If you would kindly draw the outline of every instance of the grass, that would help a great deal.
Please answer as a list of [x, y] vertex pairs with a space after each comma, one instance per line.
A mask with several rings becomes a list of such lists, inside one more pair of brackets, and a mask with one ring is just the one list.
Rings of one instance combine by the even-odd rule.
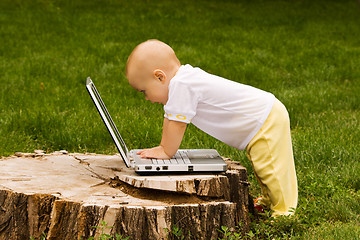
[[[294, 153], [299, 186], [299, 203], [295, 219], [280, 219], [277, 224], [266, 220], [253, 222], [252, 232], [257, 238], [330, 239], [358, 239], [360, 235], [360, 157], [359, 153], [360, 125], [360, 10], [358, 1], [352, 0], [336, 1], [285, 0], [223, 1], [126, 1], [104, 0], [100, 1], [40, 0], [27, 1], [1, 0], [0, 8], [0, 156], [6, 156], [18, 151], [31, 152], [35, 149], [43, 149], [49, 152], [62, 149], [74, 152], [116, 153], [116, 150], [87, 93], [84, 86], [87, 75], [92, 77], [129, 148], [140, 148], [154, 146], [160, 142], [163, 111], [161, 106], [145, 102], [141, 93], [134, 92], [125, 79], [124, 72], [125, 62], [133, 47], [147, 39], [156, 38], [166, 42], [173, 47], [182, 63], [188, 63], [218, 75], [272, 92], [287, 106], [291, 118]], [[260, 190], [244, 153], [228, 147], [189, 125], [181, 148], [217, 148], [221, 154], [239, 161], [248, 168], [251, 192], [255, 196], [260, 195]]]

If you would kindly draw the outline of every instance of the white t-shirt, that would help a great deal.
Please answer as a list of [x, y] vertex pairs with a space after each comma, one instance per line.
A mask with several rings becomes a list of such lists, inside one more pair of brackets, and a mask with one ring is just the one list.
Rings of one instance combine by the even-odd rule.
[[260, 129], [271, 111], [275, 98], [272, 94], [253, 87], [225, 79], [208, 73], [198, 68], [194, 68], [190, 65], [182, 65], [174, 77], [170, 80], [168, 100], [164, 107], [165, 113], [165, 117], [171, 120], [194, 124], [197, 127], [212, 136], [229, 145], [237, 148], [243, 150]]

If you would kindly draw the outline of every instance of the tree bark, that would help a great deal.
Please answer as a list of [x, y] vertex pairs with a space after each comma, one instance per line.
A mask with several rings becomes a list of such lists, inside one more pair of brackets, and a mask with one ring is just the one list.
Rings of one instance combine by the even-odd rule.
[[233, 162], [228, 162], [229, 169], [226, 173], [217, 175], [198, 175], [154, 176], [148, 177], [138, 176], [124, 166], [119, 156], [67, 153], [66, 151], [49, 154], [42, 154], [38, 151], [34, 154], [23, 154], [19, 153], [15, 156], [0, 159], [0, 171], [3, 173], [0, 178], [0, 239], [40, 239], [44, 232], [48, 239], [84, 239], [100, 236], [101, 232], [101, 222], [105, 221], [110, 228], [103, 229], [105, 233], [113, 235], [117, 233], [135, 239], [177, 239], [171, 232], [176, 228], [181, 229], [183, 236], [193, 239], [216, 239], [221, 236], [218, 230], [223, 226], [234, 228], [241, 223], [241, 230], [244, 234], [249, 229], [248, 204], [248, 188], [247, 177], [245, 168]]

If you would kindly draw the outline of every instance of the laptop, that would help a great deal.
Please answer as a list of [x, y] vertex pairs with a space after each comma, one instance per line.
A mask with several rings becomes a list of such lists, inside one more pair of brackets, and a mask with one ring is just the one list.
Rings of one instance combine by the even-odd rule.
[[129, 151], [123, 139], [117, 129], [113, 121], [92, 80], [88, 76], [86, 83], [86, 87], [99, 113], [111, 136], [118, 150], [123, 161], [128, 168], [133, 168], [135, 172], [142, 175], [164, 173], [187, 173], [208, 172], [217, 173], [227, 171], [227, 165], [215, 149], [179, 149], [172, 159], [156, 159], [142, 158], [136, 153], [142, 150], [141, 149], [137, 149]]

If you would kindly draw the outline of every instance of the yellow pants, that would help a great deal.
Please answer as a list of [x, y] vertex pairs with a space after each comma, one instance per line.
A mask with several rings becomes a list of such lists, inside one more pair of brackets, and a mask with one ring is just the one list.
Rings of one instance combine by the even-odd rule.
[[274, 211], [273, 216], [280, 215], [287, 215], [292, 213], [292, 208], [295, 209], [297, 205], [298, 197], [297, 181], [294, 162], [291, 139], [290, 128], [290, 123], [288, 113], [284, 105], [279, 100], [275, 100], [273, 107], [267, 119], [260, 130], [250, 142], [246, 148], [248, 157], [252, 164], [256, 176], [260, 184], [263, 196], [262, 204], [269, 206]]

